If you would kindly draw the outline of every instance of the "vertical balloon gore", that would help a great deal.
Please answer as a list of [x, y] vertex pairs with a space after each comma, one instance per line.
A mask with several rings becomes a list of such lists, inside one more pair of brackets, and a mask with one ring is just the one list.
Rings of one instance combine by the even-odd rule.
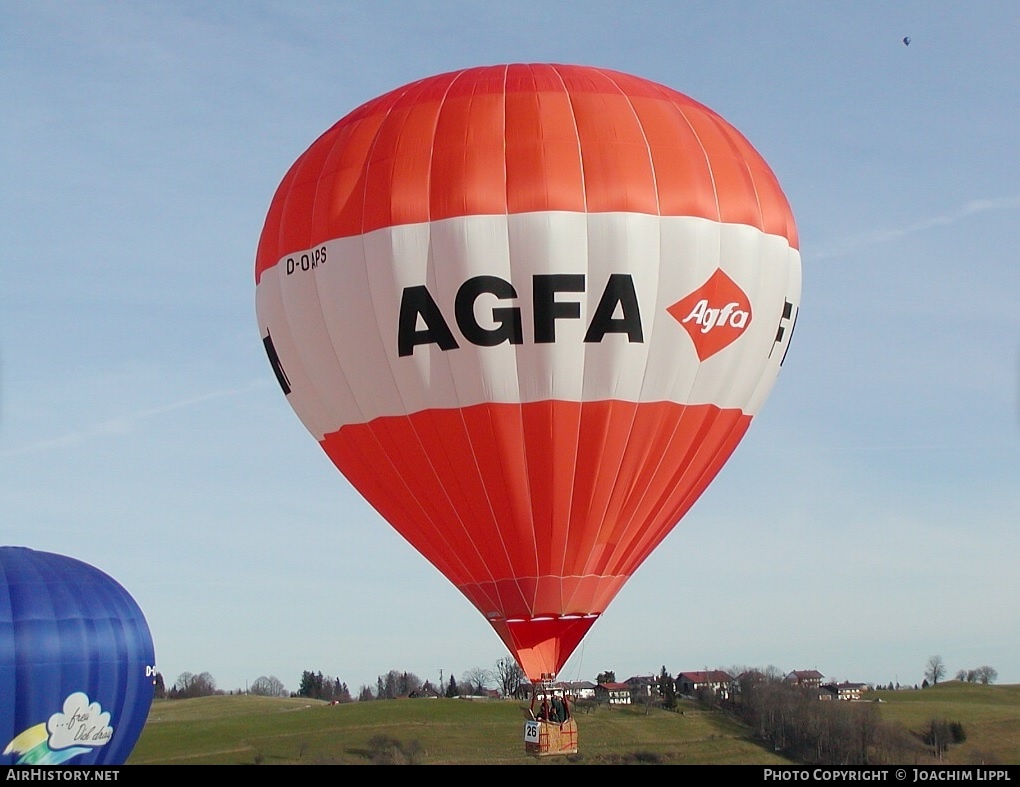
[[625, 582], [696, 501], [733, 451], [768, 395], [788, 348], [800, 303], [800, 259], [793, 215], [772, 170], [741, 134], [709, 108], [669, 88], [619, 72], [581, 66], [517, 64], [467, 69], [423, 79], [366, 103], [331, 127], [290, 167], [270, 206], [256, 257], [256, 306], [261, 338], [280, 386], [302, 421], [337, 467], [393, 527], [456, 585], [489, 621], [531, 679], [557, 671]]

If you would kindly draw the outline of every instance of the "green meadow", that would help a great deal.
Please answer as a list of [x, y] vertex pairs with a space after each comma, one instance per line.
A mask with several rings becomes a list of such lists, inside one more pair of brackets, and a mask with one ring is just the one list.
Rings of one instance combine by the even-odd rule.
[[[247, 696], [215, 696], [195, 699], [156, 702], [128, 764], [502, 764], [635, 763], [706, 764], [792, 764], [754, 740], [749, 730], [724, 712], [702, 710], [692, 703], [682, 704], [682, 714], [640, 707], [603, 707], [578, 717], [580, 753], [574, 757], [535, 759], [524, 754], [522, 702], [433, 699], [376, 701], [332, 706], [300, 698], [276, 699]], [[1020, 763], [1020, 686], [978, 686], [952, 682], [921, 691], [873, 692], [867, 696], [880, 699], [882, 719], [901, 722], [909, 731], [918, 732], [934, 717], [963, 723], [968, 740], [950, 749], [945, 763]]]
[[[274, 699], [249, 696], [216, 696], [193, 699], [155, 702], [129, 764], [365, 764], [387, 761], [384, 740], [400, 745], [388, 760], [427, 764], [531, 764], [537, 761], [524, 753], [522, 702], [433, 699], [376, 701], [331, 706], [321, 702], [302, 699]], [[581, 753], [572, 761], [590, 763], [610, 762], [737, 763], [781, 764], [788, 762], [751, 741], [745, 729], [723, 713], [685, 708], [684, 714], [635, 707], [603, 708], [577, 717]], [[544, 758], [542, 763], [566, 763], [566, 758]]]
[[883, 691], [869, 692], [868, 698], [882, 698], [882, 718], [888, 720], [898, 721], [911, 731], [921, 730], [934, 717], [962, 723], [968, 739], [958, 746], [951, 746], [944, 762], [951, 764], [1020, 764], [1020, 685], [982, 685], [952, 681], [919, 691]]

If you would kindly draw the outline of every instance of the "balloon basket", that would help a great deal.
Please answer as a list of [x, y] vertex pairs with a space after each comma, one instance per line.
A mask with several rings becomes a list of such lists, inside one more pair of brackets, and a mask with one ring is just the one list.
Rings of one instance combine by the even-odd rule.
[[572, 711], [572, 700], [562, 686], [557, 686], [553, 684], [551, 675], [543, 675], [541, 681], [533, 685], [532, 697], [530, 707], [524, 709], [526, 718], [524, 732], [525, 750], [527, 754], [538, 757], [576, 754], [578, 750], [578, 730]]
[[538, 727], [532, 734], [537, 740], [531, 741], [525, 740], [525, 750], [527, 754], [538, 757], [576, 754], [578, 750], [578, 735], [576, 721], [572, 718], [564, 722], [558, 723], [541, 721], [531, 722], [526, 722], [526, 728], [529, 723]]

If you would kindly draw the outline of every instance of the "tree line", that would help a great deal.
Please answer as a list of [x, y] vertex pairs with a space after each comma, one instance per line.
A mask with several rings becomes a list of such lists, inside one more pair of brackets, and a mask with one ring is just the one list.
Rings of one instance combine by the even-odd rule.
[[816, 692], [787, 682], [776, 670], [746, 670], [739, 679], [739, 688], [723, 705], [752, 729], [759, 738], [770, 743], [775, 750], [806, 763], [838, 765], [866, 765], [911, 761], [921, 748], [919, 742], [903, 726], [881, 721], [878, 706], [871, 703], [853, 703], [837, 701], [819, 701]]
[[[427, 680], [423, 681], [412, 672], [393, 670], [378, 676], [374, 687], [362, 684], [355, 699], [346, 683], [321, 671], [303, 671], [297, 691], [291, 693], [276, 676], [258, 676], [249, 687], [229, 692], [274, 697], [302, 697], [333, 702], [367, 701], [414, 696], [443, 696], [447, 697], [484, 695], [492, 685], [504, 697], [516, 696], [529, 685], [525, 674], [513, 657], [504, 656], [490, 669], [475, 667], [466, 671], [459, 682], [451, 673], [449, 680], [441, 679], [438, 686]], [[180, 674], [172, 687], [167, 692], [162, 674], [158, 672], [154, 679], [154, 696], [158, 698], [181, 699], [227, 693], [217, 688], [215, 679], [207, 672], [197, 673], [185, 672]], [[671, 710], [676, 704], [676, 687], [664, 665], [657, 679], [656, 695], [651, 698]], [[998, 672], [992, 666], [985, 665], [972, 669], [961, 669], [955, 674], [958, 681], [988, 685], [998, 680]], [[945, 678], [947, 669], [942, 656], [929, 657], [925, 665], [923, 687], [936, 684]], [[597, 674], [596, 683], [616, 683], [615, 671], [606, 670]]]
[[[749, 727], [759, 739], [768, 743], [772, 749], [798, 761], [811, 764], [863, 766], [922, 761], [928, 756], [941, 760], [949, 746], [967, 740], [962, 722], [933, 717], [920, 732], [913, 733], [900, 723], [882, 720], [878, 704], [819, 700], [816, 690], [788, 682], [777, 668], [742, 669], [734, 691], [719, 696], [708, 690], [699, 692], [696, 698], [701, 704], [731, 713]], [[663, 707], [676, 698], [664, 692], [672, 683], [664, 666], [658, 682]]]
[[[303, 671], [298, 689], [295, 696], [338, 703], [344, 703], [354, 701], [346, 683], [341, 681], [339, 677], [325, 675], [321, 672]], [[287, 696], [285, 691], [273, 696]]]
[[[960, 669], [955, 676], [957, 681], [988, 685], [995, 682], [998, 678], [998, 671], [990, 666], [984, 665], [973, 669]], [[947, 675], [947, 668], [942, 657], [937, 654], [929, 658], [925, 665], [923, 688], [929, 685], [935, 685]]]
[[976, 683], [987, 685], [994, 683], [998, 676], [997, 670], [989, 666], [985, 665], [974, 669], [964, 670], [962, 669], [957, 672], [956, 679], [961, 682]]
[[278, 677], [271, 675], [261, 675], [245, 688], [226, 692], [217, 688], [215, 679], [207, 672], [198, 673], [182, 672], [168, 692], [162, 674], [158, 672], [154, 679], [154, 696], [159, 699], [184, 699], [221, 694], [248, 694], [272, 697], [300, 697], [340, 703], [389, 699], [412, 696], [433, 696], [448, 697], [485, 695], [493, 685], [504, 697], [515, 696], [527, 682], [526, 674], [512, 657], [506, 655], [490, 669], [475, 667], [464, 672], [459, 680], [452, 674], [437, 685], [428, 680], [422, 680], [412, 672], [393, 670], [378, 676], [375, 686], [361, 685], [356, 698], [352, 695], [347, 684], [338, 677], [311, 670], [303, 670], [297, 691], [290, 692]]

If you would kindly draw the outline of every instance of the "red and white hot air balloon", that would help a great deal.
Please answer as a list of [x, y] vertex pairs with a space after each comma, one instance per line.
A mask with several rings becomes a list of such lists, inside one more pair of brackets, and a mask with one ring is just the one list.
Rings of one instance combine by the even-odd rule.
[[299, 417], [337, 467], [397, 531], [455, 584], [489, 621], [531, 679], [557, 672], [624, 583], [704, 491], [738, 443], [772, 387], [789, 343], [800, 300], [800, 259], [793, 215], [773, 172], [743, 136], [717, 114], [678, 91], [627, 74], [584, 66], [517, 64], [472, 68], [422, 79], [363, 104], [330, 128], [291, 167], [273, 199], [258, 248], [256, 271], [258, 327], [278, 380]]

